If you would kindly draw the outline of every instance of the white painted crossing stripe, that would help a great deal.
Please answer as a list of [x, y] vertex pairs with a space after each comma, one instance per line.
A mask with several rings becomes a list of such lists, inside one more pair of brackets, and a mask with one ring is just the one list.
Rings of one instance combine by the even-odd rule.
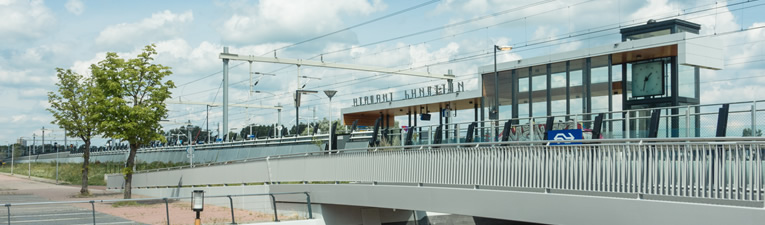
[[[13, 224], [24, 223], [30, 223], [49, 222], [59, 221], [78, 220], [87, 220], [92, 221], [92, 217], [84, 217], [80, 218], [69, 218], [55, 219], [35, 220], [11, 220], [12, 225]], [[98, 222], [99, 218], [104, 219], [112, 219], [115, 217], [96, 216], [96, 219]], [[103, 223], [99, 223], [97, 224], [101, 224]]]
[[[70, 211], [89, 211], [91, 210], [87, 209], [72, 207], [16, 207], [12, 206], [11, 208], [12, 214], [13, 212], [26, 211], [31, 211], [29, 210], [38, 211], [44, 210], [49, 211], [54, 210], [65, 211], [63, 210]], [[2, 211], [7, 211], [7, 208], [4, 210]]]
[[14, 215], [11, 212], [11, 218], [19, 218], [38, 217], [59, 216], [76, 215], [92, 215], [92, 212], [83, 212], [81, 213], [65, 213], [47, 214], [29, 215], [19, 215], [21, 216]]
[[[123, 222], [112, 222], [106, 223], [98, 222], [99, 225], [104, 224], [138, 224], [137, 222], [131, 221], [125, 221]], [[71, 224], [74, 225], [92, 225], [92, 223], [86, 223], [84, 224]]]

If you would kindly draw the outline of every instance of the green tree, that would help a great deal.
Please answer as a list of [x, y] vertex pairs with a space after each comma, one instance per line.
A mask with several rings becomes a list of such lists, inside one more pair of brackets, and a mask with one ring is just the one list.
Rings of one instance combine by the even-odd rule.
[[135, 58], [129, 59], [122, 59], [115, 53], [107, 53], [106, 58], [97, 64], [91, 65], [91, 69], [96, 88], [94, 95], [98, 98], [97, 110], [104, 121], [98, 125], [104, 136], [129, 142], [130, 151], [123, 172], [125, 179], [124, 199], [131, 199], [132, 178], [136, 152], [140, 146], [147, 145], [154, 140], [162, 140], [160, 120], [167, 117], [167, 110], [165, 102], [171, 95], [170, 89], [175, 87], [173, 81], [163, 79], [172, 74], [170, 67], [152, 63], [156, 54], [155, 45], [145, 46], [144, 51]]
[[58, 81], [55, 85], [59, 88], [57, 93], [53, 92], [48, 92], [48, 100], [51, 106], [47, 110], [53, 114], [54, 119], [51, 123], [56, 125], [65, 130], [67, 136], [74, 136], [80, 138], [84, 143], [82, 170], [82, 181], [80, 193], [84, 195], [88, 195], [88, 178], [89, 168], [90, 146], [92, 137], [99, 134], [96, 125], [99, 119], [95, 110], [95, 100], [92, 95], [93, 85], [92, 79], [86, 78], [70, 70], [65, 70], [61, 68], [57, 68], [57, 73]]
[[748, 128], [744, 128], [743, 131], [742, 135], [743, 137], [756, 136], [762, 136], [762, 130], [758, 129], [756, 133], [753, 136], [752, 129]]

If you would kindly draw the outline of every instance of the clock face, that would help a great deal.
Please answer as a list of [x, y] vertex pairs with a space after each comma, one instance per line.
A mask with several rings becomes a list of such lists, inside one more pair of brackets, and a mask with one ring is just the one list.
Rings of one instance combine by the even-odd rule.
[[660, 95], [664, 94], [664, 77], [663, 62], [657, 61], [658, 62], [653, 62], [634, 64], [632, 66], [632, 96], [634, 97], [649, 96]]

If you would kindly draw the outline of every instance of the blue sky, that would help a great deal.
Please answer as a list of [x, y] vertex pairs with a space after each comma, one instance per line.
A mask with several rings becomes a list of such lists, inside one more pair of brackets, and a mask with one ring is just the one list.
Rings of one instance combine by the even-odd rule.
[[[95, 1], [79, 0], [57, 1], [23, 0], [0, 0], [0, 144], [11, 143], [20, 137], [40, 136], [43, 125], [54, 135], [47, 138], [63, 139], [62, 131], [50, 122], [46, 93], [55, 90], [55, 67], [71, 69], [86, 75], [88, 65], [102, 60], [106, 52], [116, 52], [124, 57], [134, 57], [144, 45], [155, 43], [159, 52], [156, 62], [172, 67], [175, 74], [168, 78], [180, 86], [172, 91], [175, 99], [204, 102], [221, 101], [221, 74], [207, 76], [221, 71], [221, 61], [217, 58], [223, 46], [230, 46], [233, 54], [272, 55], [274, 49], [351, 26], [421, 4], [427, 1], [336, 0], [330, 1], [297, 0], [293, 1]], [[705, 72], [702, 77], [702, 103], [710, 103], [762, 99], [757, 91], [765, 82], [761, 75], [765, 66], [765, 30], [756, 28], [765, 25], [764, 7], [760, 1], [712, 1], [624, 0], [604, 1], [584, 0], [516, 1], [482, 0], [444, 0], [327, 37], [277, 51], [279, 57], [306, 59], [324, 53], [356, 46], [353, 50], [323, 55], [325, 61], [403, 68], [426, 66], [431, 73], [445, 73], [449, 68], [471, 89], [477, 89], [477, 66], [492, 64], [491, 46], [495, 44], [512, 44], [517, 49], [498, 56], [501, 62], [619, 42], [618, 27], [641, 23], [653, 18], [680, 18], [702, 24], [702, 34], [715, 36], [725, 48], [726, 70]], [[333, 101], [333, 117], [338, 118], [340, 109], [351, 105], [351, 99], [363, 92], [392, 92], [441, 82], [422, 78], [395, 76], [381, 76], [371, 73], [302, 67], [301, 74], [323, 78], [308, 83], [306, 88], [339, 90]], [[286, 106], [281, 118], [288, 125], [294, 114], [290, 91], [294, 91], [296, 68], [260, 63], [253, 63], [253, 71], [275, 73], [276, 77], [264, 76], [255, 89], [273, 94], [249, 94], [247, 66], [233, 61], [231, 73], [231, 103], [239, 103]], [[269, 124], [275, 122], [275, 111], [237, 108], [231, 110], [230, 127], [241, 127], [249, 123]], [[171, 105], [169, 119], [175, 121], [189, 121], [203, 127], [206, 115], [204, 106]], [[314, 107], [318, 118], [327, 117], [326, 96], [308, 96], [301, 109], [302, 120], [311, 119]], [[211, 130], [221, 119], [222, 111], [218, 107], [210, 112]], [[614, 28], [607, 31], [565, 39], [570, 34], [583, 33], [606, 27]], [[431, 29], [435, 30], [373, 45], [367, 44]], [[475, 55], [473, 60], [451, 63], [447, 61]], [[433, 29], [471, 19], [475, 21], [441, 29]], [[748, 28], [753, 30], [724, 35], [713, 35]], [[547, 40], [547, 44], [532, 44]]]

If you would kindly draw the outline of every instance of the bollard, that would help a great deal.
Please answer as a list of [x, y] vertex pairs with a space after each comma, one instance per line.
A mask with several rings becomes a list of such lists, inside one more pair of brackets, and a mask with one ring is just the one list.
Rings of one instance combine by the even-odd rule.
[[168, 200], [167, 198], [163, 198], [164, 201], [166, 206], [166, 211], [167, 225], [170, 225], [169, 210], [168, 204]]
[[269, 194], [272, 200], [272, 204], [274, 211], [274, 222], [279, 222], [277, 212], [276, 202], [275, 198], [273, 194]]
[[6, 208], [7, 206], [8, 215], [7, 213], [8, 221], [8, 225], [12, 224], [11, 223], [11, 215], [10, 208], [11, 204], [5, 204]]
[[92, 207], [92, 212], [93, 224], [96, 225], [95, 209], [94, 205], [94, 201], [92, 200], [88, 202], [90, 202], [91, 203]]
[[230, 224], [236, 224], [234, 214], [234, 210], [233, 201], [231, 197], [231, 195], [226, 196], [229, 198], [230, 202], [231, 213], [232, 223]]
[[305, 196], [306, 194], [307, 200], [307, 204], [309, 219], [313, 219], [312, 214], [312, 209], [311, 205], [310, 196], [308, 193], [309, 192], [304, 192]]

